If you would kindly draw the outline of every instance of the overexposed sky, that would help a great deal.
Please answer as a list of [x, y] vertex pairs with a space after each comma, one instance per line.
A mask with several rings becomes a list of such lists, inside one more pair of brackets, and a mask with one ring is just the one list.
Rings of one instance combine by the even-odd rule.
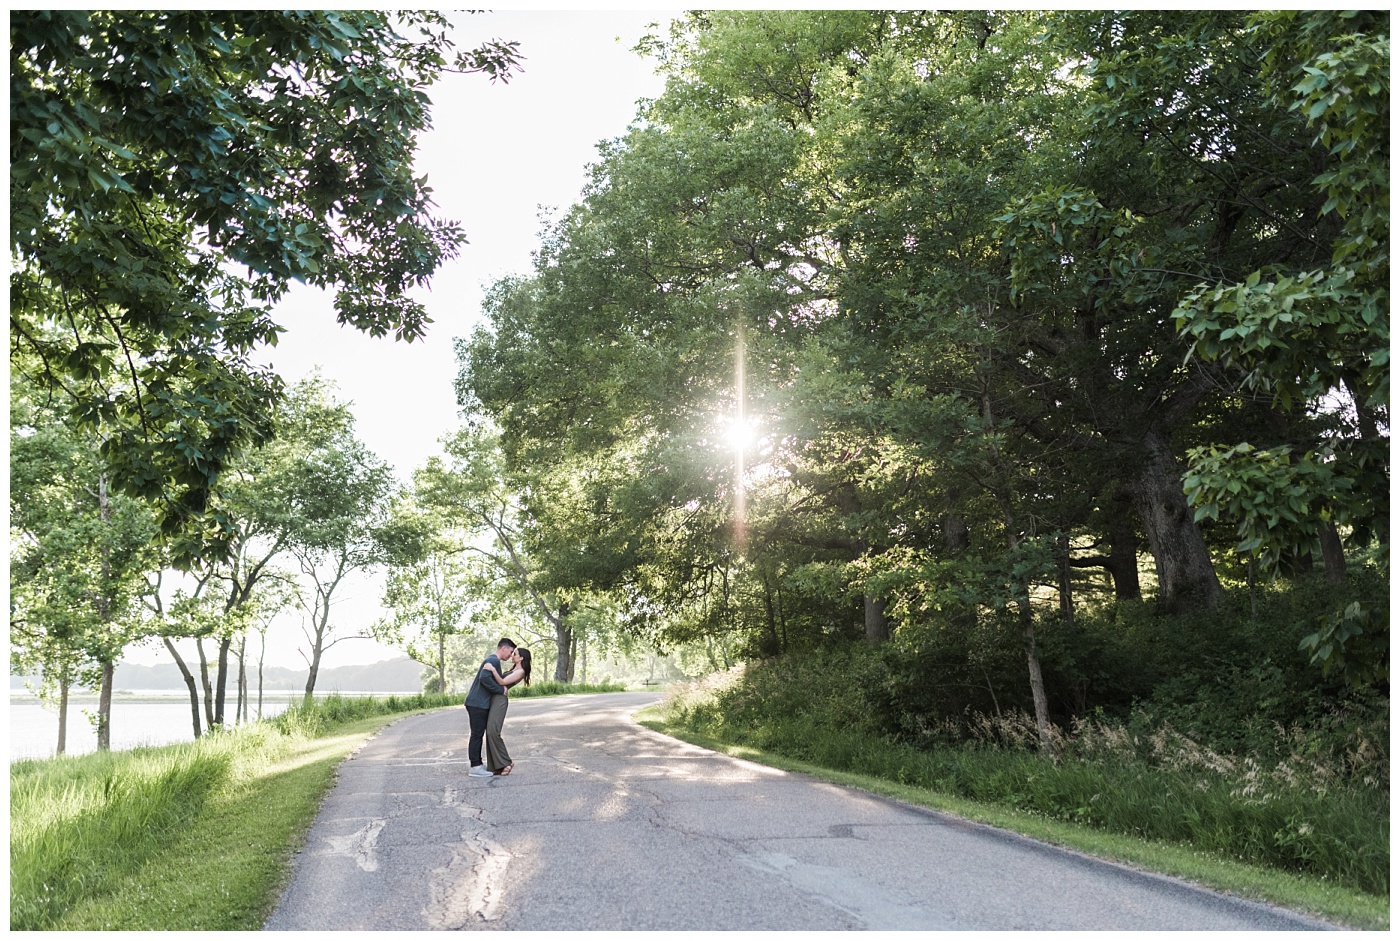
[[[477, 75], [445, 75], [431, 90], [434, 129], [420, 140], [416, 171], [427, 174], [441, 216], [461, 222], [470, 243], [436, 275], [424, 301], [433, 320], [426, 341], [410, 344], [370, 337], [336, 324], [330, 295], [298, 285], [276, 310], [273, 318], [288, 330], [265, 358], [290, 385], [317, 368], [338, 385], [340, 397], [353, 403], [359, 437], [406, 480], [437, 449], [437, 441], [456, 425], [454, 338], [468, 336], [481, 319], [480, 304], [486, 287], [505, 274], [528, 273], [541, 228], [541, 207], [555, 216], [577, 200], [600, 141], [621, 137], [637, 114], [637, 100], [659, 96], [663, 87], [650, 62], [630, 51], [655, 22], [663, 34], [675, 12], [509, 11], [452, 15], [459, 49], [493, 38], [519, 41], [525, 69], [505, 84]], [[379, 615], [380, 579], [347, 583], [333, 616], [343, 634], [364, 631]], [[276, 621], [268, 633], [267, 664], [303, 668], [299, 647], [306, 648], [294, 610]], [[373, 641], [347, 640], [325, 653], [322, 667], [378, 662], [401, 654]], [[171, 659], [161, 647], [130, 648], [123, 660], [150, 664]], [[181, 654], [194, 656], [193, 643], [186, 641]]]

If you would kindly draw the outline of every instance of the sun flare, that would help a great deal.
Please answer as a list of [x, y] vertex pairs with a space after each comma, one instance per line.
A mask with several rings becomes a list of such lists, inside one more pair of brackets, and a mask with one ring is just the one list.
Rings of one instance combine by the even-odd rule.
[[759, 430], [756, 421], [751, 418], [731, 415], [723, 418], [723, 441], [729, 450], [739, 455], [743, 455], [753, 451], [758, 442], [759, 436]]

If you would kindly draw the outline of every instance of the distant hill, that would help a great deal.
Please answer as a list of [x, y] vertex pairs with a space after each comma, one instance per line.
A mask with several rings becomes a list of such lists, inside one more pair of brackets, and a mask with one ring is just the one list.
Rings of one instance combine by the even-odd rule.
[[[319, 673], [316, 688], [317, 693], [346, 692], [414, 693], [422, 691], [422, 665], [406, 657], [370, 664], [323, 668]], [[177, 666], [171, 663], [155, 665], [118, 664], [115, 671], [114, 686], [116, 690], [182, 690], [186, 688]], [[263, 691], [288, 691], [301, 692], [305, 687], [308, 671], [266, 666], [263, 672]], [[26, 677], [11, 675], [10, 689], [24, 689]], [[249, 665], [248, 680], [250, 689], [257, 689], [256, 665]], [[231, 673], [230, 680], [234, 680], [237, 674]], [[231, 664], [231, 672], [237, 668]]]

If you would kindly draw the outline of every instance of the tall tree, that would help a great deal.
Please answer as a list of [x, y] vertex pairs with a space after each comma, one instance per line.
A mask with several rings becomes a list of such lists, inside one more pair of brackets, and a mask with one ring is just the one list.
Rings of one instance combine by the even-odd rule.
[[[574, 642], [570, 617], [572, 601], [571, 592], [556, 590], [541, 562], [538, 522], [523, 497], [527, 488], [507, 474], [496, 436], [486, 429], [466, 426], [444, 439], [444, 455], [431, 458], [415, 475], [415, 489], [424, 505], [443, 515], [451, 527], [454, 550], [475, 560], [493, 580], [506, 581], [554, 632], [557, 653], [555, 679], [562, 682], [571, 679]], [[548, 502], [548, 490], [533, 495], [541, 503]], [[542, 488], [544, 478], [536, 478], [531, 484]]]
[[446, 693], [448, 686], [448, 642], [454, 635], [471, 632], [471, 613], [478, 605], [479, 581], [471, 567], [464, 563], [460, 549], [443, 530], [443, 520], [432, 515], [411, 492], [395, 502], [383, 533], [389, 562], [381, 605], [389, 614], [375, 623], [373, 632], [378, 640], [403, 647], [411, 658], [435, 670], [436, 676], [433, 686], [435, 692]]
[[396, 487], [391, 468], [355, 436], [354, 419], [348, 405], [337, 400], [326, 384], [313, 380], [306, 383], [281, 421], [288, 433], [276, 458], [281, 479], [271, 497], [283, 515], [276, 530], [279, 543], [294, 560], [302, 576], [301, 597], [307, 646], [302, 652], [309, 669], [305, 697], [312, 698], [323, 653], [351, 635], [338, 632], [332, 610], [348, 577], [368, 570], [387, 558], [382, 531]]
[[[501, 281], [487, 298], [489, 325], [459, 347], [458, 403], [501, 427], [502, 475], [547, 486], [559, 518], [528, 487], [536, 564], [553, 545], [579, 562], [541, 567], [537, 577], [594, 567], [624, 600], [630, 624], [657, 624], [674, 639], [693, 627], [748, 635], [752, 649], [782, 648], [785, 628], [910, 643], [937, 631], [968, 649], [1022, 638], [1028, 682], [1022, 688], [1044, 734], [1051, 718], [1040, 652], [1072, 634], [1079, 568], [1103, 568], [1124, 600], [1151, 594], [1167, 614], [1210, 611], [1225, 595], [1215, 559], [1222, 533], [1191, 514], [1182, 458], [1212, 440], [1315, 444], [1325, 424], [1259, 394], [1241, 358], [1194, 356], [1179, 328], [1202, 289], [1246, 280], [1251, 272], [1326, 263], [1336, 224], [1315, 181], [1324, 156], [1259, 60], [1284, 53], [1264, 26], [1286, 22], [1226, 11], [1026, 12], [706, 11], [681, 19], [669, 39], [652, 41], [669, 83], [625, 137], [604, 145], [583, 199], [548, 232], [532, 276]], [[746, 414], [763, 425], [767, 449], [758, 468], [717, 447], [719, 415]], [[1374, 76], [1376, 43], [1352, 42], [1347, 64], [1320, 60], [1305, 92]], [[1144, 543], [1158, 572], [1143, 591], [1137, 562]], [[782, 594], [803, 616], [778, 616]], [[1380, 105], [1361, 102], [1359, 128]]]
[[[1273, 569], [1287, 556], [1321, 555], [1330, 581], [1346, 582], [1344, 539], [1359, 550], [1374, 540], [1389, 545], [1389, 269], [1388, 240], [1389, 148], [1389, 15], [1378, 11], [1291, 11], [1257, 14], [1250, 19], [1253, 46], [1263, 48], [1262, 92], [1273, 107], [1297, 114], [1307, 127], [1298, 137], [1311, 146], [1310, 185], [1302, 188], [1319, 208], [1293, 225], [1310, 231], [1331, 256], [1286, 257], [1200, 285], [1178, 307], [1174, 315], [1195, 359], [1236, 366], [1241, 390], [1267, 399], [1280, 414], [1289, 416], [1289, 435], [1263, 440], [1217, 440], [1193, 450], [1189, 481], [1197, 516], [1235, 521], [1241, 538], [1237, 550]], [[1358, 601], [1345, 605], [1304, 643], [1326, 670], [1339, 668], [1362, 683], [1387, 675], [1388, 633]]]
[[124, 648], [141, 635], [140, 602], [149, 572], [159, 565], [156, 523], [146, 504], [115, 493], [106, 470], [95, 458], [92, 436], [72, 431], [66, 422], [65, 408], [25, 381], [21, 372], [11, 384], [11, 646], [17, 661], [43, 670], [46, 684], [58, 684], [61, 709], [66, 707], [68, 689], [75, 680], [98, 689], [97, 744], [100, 751], [110, 749], [114, 667]]

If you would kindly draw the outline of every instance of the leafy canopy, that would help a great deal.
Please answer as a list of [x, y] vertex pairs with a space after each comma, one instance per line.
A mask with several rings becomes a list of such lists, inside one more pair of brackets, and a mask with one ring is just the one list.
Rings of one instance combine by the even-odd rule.
[[363, 11], [71, 11], [15, 11], [11, 24], [11, 351], [32, 353], [32, 380], [71, 399], [74, 419], [101, 431], [101, 457], [126, 492], [161, 503], [166, 533], [199, 523], [214, 550], [227, 543], [227, 525], [204, 511], [222, 470], [240, 448], [272, 436], [271, 408], [283, 390], [277, 376], [249, 359], [258, 344], [275, 344], [280, 331], [268, 312], [294, 279], [334, 291], [337, 319], [372, 334], [412, 341], [423, 336], [430, 319], [408, 290], [421, 285], [464, 242], [461, 228], [432, 214], [431, 189], [411, 168], [416, 135], [430, 126], [428, 85], [449, 66], [506, 79], [519, 60], [515, 44], [494, 42], [455, 56], [442, 14]]

